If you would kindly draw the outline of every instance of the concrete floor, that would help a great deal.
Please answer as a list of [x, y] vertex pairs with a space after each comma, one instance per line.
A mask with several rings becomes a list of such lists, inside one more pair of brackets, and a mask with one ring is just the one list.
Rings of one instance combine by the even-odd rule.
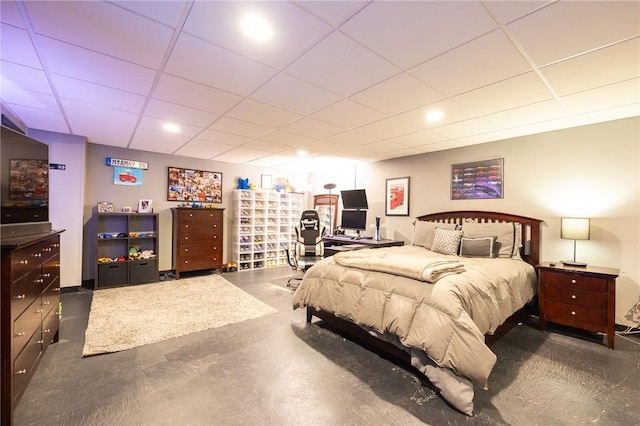
[[411, 425], [415, 424], [450, 425], [488, 424], [497, 425], [576, 425], [580, 424], [625, 425], [640, 424], [640, 338], [634, 337], [629, 341], [617, 335], [615, 351], [608, 349], [602, 341], [535, 329], [535, 318], [510, 332], [492, 348], [499, 359], [489, 379], [489, 391], [476, 389], [474, 416], [469, 417], [452, 409], [425, 383], [410, 372], [342, 337], [317, 325], [306, 324], [304, 312], [291, 310], [291, 291], [284, 286], [292, 272], [289, 267], [223, 274], [225, 278], [278, 310], [276, 314], [117, 353], [81, 358], [92, 294], [91, 290], [62, 294], [63, 314], [59, 343], [50, 346], [15, 413], [15, 425]]

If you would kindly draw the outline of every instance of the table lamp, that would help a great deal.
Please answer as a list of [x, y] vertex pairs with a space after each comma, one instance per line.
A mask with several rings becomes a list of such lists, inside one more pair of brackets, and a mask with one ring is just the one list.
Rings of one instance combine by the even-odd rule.
[[329, 191], [329, 236], [333, 236], [333, 232], [332, 213], [332, 205], [333, 203], [331, 194], [331, 190], [335, 188], [336, 184], [332, 183], [328, 183], [324, 185], [324, 189], [328, 189]]
[[563, 264], [571, 266], [578, 266], [583, 267], [588, 265], [585, 263], [576, 261], [576, 240], [590, 240], [590, 219], [586, 218], [561, 218], [561, 239], [574, 239], [574, 253], [573, 260], [562, 261]]

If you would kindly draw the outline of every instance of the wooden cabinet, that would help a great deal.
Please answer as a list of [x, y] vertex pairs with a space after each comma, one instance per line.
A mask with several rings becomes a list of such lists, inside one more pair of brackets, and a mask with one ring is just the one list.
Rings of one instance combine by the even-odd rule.
[[222, 272], [223, 264], [223, 217], [224, 209], [212, 208], [173, 208], [173, 263], [176, 279], [180, 278], [180, 272], [210, 269], [218, 269]]
[[[97, 213], [96, 218], [97, 239], [96, 246], [96, 267], [94, 283], [94, 289], [98, 289], [135, 284], [149, 283], [158, 281], [159, 276], [158, 253], [158, 213]], [[135, 248], [135, 252], [130, 252], [131, 248]]]
[[539, 301], [540, 319], [539, 326], [543, 331], [547, 321], [578, 328], [589, 331], [606, 333], [609, 348], [614, 349], [615, 315], [615, 281], [618, 275], [618, 269], [598, 267], [573, 267], [565, 265], [552, 266], [547, 263], [536, 265], [539, 273]]
[[314, 195], [314, 209], [318, 211], [321, 222], [325, 227], [327, 235], [333, 235], [337, 227], [338, 213], [338, 195], [328, 194], [322, 194], [318, 195]]
[[1, 351], [1, 413], [0, 424], [5, 425], [12, 425], [12, 414], [50, 343], [58, 341], [59, 331], [60, 279], [60, 231], [53, 231], [49, 233], [2, 239], [1, 281], [0, 302], [1, 327], [0, 331]]

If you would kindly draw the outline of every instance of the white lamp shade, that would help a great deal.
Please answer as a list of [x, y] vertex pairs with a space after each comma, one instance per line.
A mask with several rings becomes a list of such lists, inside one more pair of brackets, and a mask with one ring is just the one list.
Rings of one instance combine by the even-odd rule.
[[590, 240], [590, 219], [586, 218], [561, 218], [561, 239], [586, 240]]

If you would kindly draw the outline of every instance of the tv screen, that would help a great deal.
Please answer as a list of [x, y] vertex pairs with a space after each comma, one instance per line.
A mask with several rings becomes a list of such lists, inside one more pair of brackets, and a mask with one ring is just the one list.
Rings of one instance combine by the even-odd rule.
[[366, 231], [367, 226], [367, 210], [343, 210], [341, 213], [341, 228], [362, 231]]
[[341, 191], [341, 194], [343, 206], [344, 209], [349, 210], [368, 209], [368, 205], [367, 201], [366, 192], [364, 189], [358, 189], [354, 190], [347, 190]]

